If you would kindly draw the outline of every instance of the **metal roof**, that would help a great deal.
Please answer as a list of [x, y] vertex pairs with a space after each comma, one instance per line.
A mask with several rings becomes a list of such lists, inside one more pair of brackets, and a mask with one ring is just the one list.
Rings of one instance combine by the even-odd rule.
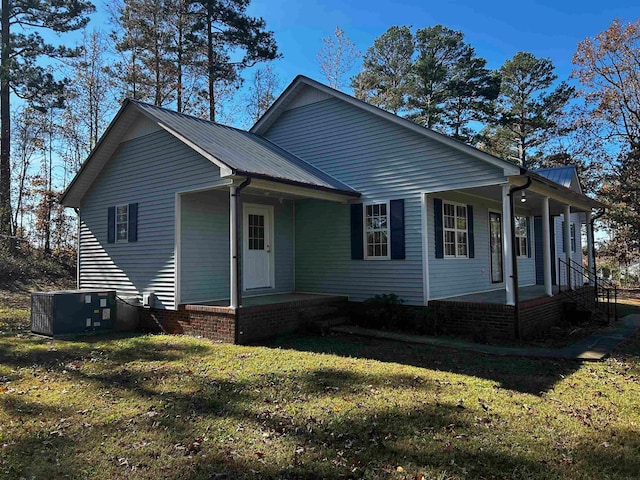
[[546, 178], [567, 188], [571, 188], [573, 179], [577, 177], [577, 172], [575, 166], [564, 166], [560, 167], [545, 168], [534, 170], [534, 172]]
[[165, 129], [182, 137], [192, 144], [196, 145], [230, 168], [235, 175], [255, 175], [270, 179], [296, 183], [357, 194], [353, 189], [317, 168], [262, 137], [248, 132], [137, 101], [130, 101], [145, 114], [155, 120]]
[[125, 100], [121, 108], [92, 152], [84, 163], [80, 171], [68, 186], [60, 201], [67, 206], [78, 207], [82, 198], [134, 123], [142, 115], [157, 123], [160, 127], [210, 160], [221, 168], [221, 174], [253, 177], [356, 197], [361, 194], [326, 173], [258, 135], [137, 101]]

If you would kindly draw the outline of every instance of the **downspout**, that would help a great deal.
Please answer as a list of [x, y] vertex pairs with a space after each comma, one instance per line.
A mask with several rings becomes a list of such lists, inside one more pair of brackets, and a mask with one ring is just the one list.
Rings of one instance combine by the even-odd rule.
[[[231, 260], [235, 262], [236, 276], [236, 281], [234, 287], [236, 291], [236, 296], [238, 304], [238, 310], [242, 303], [242, 295], [241, 280], [242, 274], [240, 269], [241, 265], [241, 249], [242, 245], [241, 240], [241, 234], [242, 216], [240, 215], [241, 197], [241, 191], [251, 183], [251, 178], [247, 177], [236, 189], [233, 201], [235, 202], [236, 220], [234, 227], [235, 228], [236, 256]], [[235, 331], [234, 335], [236, 344], [239, 343], [239, 337], [240, 333], [239, 326], [239, 311], [236, 311]]]
[[[514, 202], [513, 199], [516, 192], [527, 189], [531, 185], [532, 181], [530, 177], [527, 177], [527, 184], [520, 186], [512, 187], [509, 192], [510, 212], [511, 236], [512, 277], [514, 285], [515, 335], [516, 340], [521, 340], [520, 309], [519, 302], [518, 268], [517, 266], [516, 245], [515, 220]], [[531, 243], [531, 239], [527, 239], [530, 247]]]

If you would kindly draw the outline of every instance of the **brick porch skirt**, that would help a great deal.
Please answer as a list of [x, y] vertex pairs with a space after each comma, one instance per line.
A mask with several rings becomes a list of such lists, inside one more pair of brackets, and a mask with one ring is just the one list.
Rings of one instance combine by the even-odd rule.
[[[429, 307], [440, 328], [448, 333], [468, 335], [479, 333], [487, 337], [495, 338], [512, 339], [516, 338], [516, 318], [515, 307], [501, 304], [446, 301], [430, 301]], [[520, 302], [520, 328], [522, 339], [526, 340], [536, 338], [549, 331], [552, 326], [560, 324], [563, 320], [563, 304], [572, 300], [560, 294], [552, 297], [543, 297], [526, 301]], [[593, 290], [593, 287], [581, 287], [582, 291], [589, 289]], [[595, 289], [593, 293], [595, 309]]]
[[[363, 304], [349, 303], [345, 297], [322, 297], [320, 298], [253, 306], [236, 309], [223, 306], [180, 305], [178, 310], [140, 309], [140, 326], [149, 331], [199, 336], [226, 343], [248, 344], [314, 324], [335, 325], [348, 321], [350, 312], [361, 309]], [[514, 307], [500, 304], [434, 300], [426, 307], [402, 306], [403, 311], [411, 311], [411, 315], [419, 315], [424, 321], [433, 323], [433, 332], [459, 335], [478, 335], [489, 338], [504, 339], [516, 339], [516, 320]], [[558, 295], [526, 301], [520, 304], [520, 326], [522, 339], [531, 339], [539, 336], [562, 321], [564, 296]]]
[[225, 343], [247, 344], [302, 328], [320, 322], [336, 325], [348, 319], [348, 302], [346, 297], [327, 297], [244, 307], [236, 309], [224, 306], [188, 305], [180, 305], [177, 310], [155, 309], [140, 309], [140, 327], [148, 331], [199, 336]]

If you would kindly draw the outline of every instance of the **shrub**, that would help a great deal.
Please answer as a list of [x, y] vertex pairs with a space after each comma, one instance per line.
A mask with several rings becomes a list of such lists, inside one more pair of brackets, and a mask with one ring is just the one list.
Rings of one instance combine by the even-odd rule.
[[360, 315], [358, 325], [369, 328], [381, 328], [392, 329], [396, 328], [401, 324], [402, 316], [402, 308], [403, 300], [395, 294], [386, 294], [376, 295], [366, 300], [363, 305], [363, 315]]

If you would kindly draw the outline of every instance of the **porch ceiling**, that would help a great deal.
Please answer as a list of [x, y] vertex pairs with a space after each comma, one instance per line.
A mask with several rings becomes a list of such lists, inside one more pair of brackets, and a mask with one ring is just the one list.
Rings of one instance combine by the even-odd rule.
[[[514, 200], [515, 209], [520, 207], [532, 210], [533, 215], [537, 216], [542, 215], [543, 209], [543, 199], [547, 196], [528, 189], [525, 192], [526, 202], [521, 202], [521, 192], [516, 192], [516, 196]], [[494, 186], [484, 186], [456, 191], [458, 192], [492, 200], [500, 204], [502, 201], [502, 185], [496, 185]], [[576, 205], [568, 199], [565, 203], [553, 197], [549, 197], [549, 207], [551, 215], [561, 215], [564, 211], [564, 207], [567, 203], [571, 205], [572, 212], [585, 212], [591, 210]]]
[[349, 200], [357, 198], [360, 194], [354, 191], [350, 192], [342, 191], [331, 189], [323, 189], [311, 186], [277, 182], [264, 179], [258, 179], [252, 178], [252, 182], [242, 191], [249, 194], [271, 197], [281, 199], [306, 199], [310, 198], [345, 203]]

